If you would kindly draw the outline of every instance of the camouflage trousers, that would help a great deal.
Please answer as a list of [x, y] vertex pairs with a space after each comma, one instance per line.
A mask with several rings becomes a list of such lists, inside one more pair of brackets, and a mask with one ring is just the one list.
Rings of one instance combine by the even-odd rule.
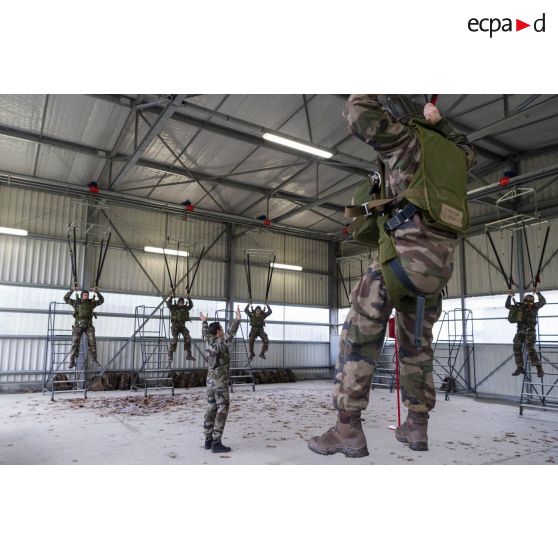
[[206, 440], [212, 438], [215, 442], [221, 440], [229, 410], [230, 401], [229, 398], [228, 374], [225, 370], [225, 375], [219, 374], [219, 377], [215, 377], [215, 371], [210, 371], [206, 380], [207, 388], [207, 399], [208, 405], [204, 419], [204, 432]]
[[184, 339], [184, 348], [187, 352], [191, 352], [191, 339], [189, 331], [186, 327], [184, 323], [171, 323], [171, 340], [169, 348], [169, 353], [174, 353], [176, 350], [178, 342], [179, 334], [182, 334]]
[[254, 354], [254, 347], [256, 339], [259, 337], [261, 338], [263, 343], [262, 347], [261, 352], [265, 354], [269, 347], [269, 339], [267, 335], [263, 329], [256, 328], [252, 328], [249, 334], [249, 346], [250, 354]]
[[518, 331], [514, 337], [513, 342], [513, 350], [516, 366], [519, 368], [524, 368], [523, 353], [523, 347], [525, 346], [529, 360], [532, 366], [541, 366], [541, 362], [535, 346], [536, 344], [536, 335], [534, 332], [528, 331], [524, 333]]
[[[352, 307], [345, 321], [340, 338], [340, 353], [336, 364], [333, 397], [334, 408], [350, 412], [365, 410], [368, 404], [372, 378], [382, 349], [388, 321], [393, 309], [393, 305], [386, 288], [379, 264], [375, 262], [368, 269], [351, 294]], [[420, 347], [415, 346], [415, 312], [396, 312], [400, 368], [400, 381], [403, 403], [410, 411], [427, 412], [435, 407], [435, 393], [433, 379], [432, 327], [440, 315], [441, 309], [439, 304], [425, 308], [422, 328], [422, 338]]]
[[77, 359], [79, 353], [81, 338], [84, 332], [86, 333], [88, 341], [88, 351], [92, 358], [96, 360], [97, 354], [95, 331], [95, 328], [92, 324], [86, 325], [73, 324], [72, 329], [72, 346], [70, 351], [70, 355], [73, 359]]

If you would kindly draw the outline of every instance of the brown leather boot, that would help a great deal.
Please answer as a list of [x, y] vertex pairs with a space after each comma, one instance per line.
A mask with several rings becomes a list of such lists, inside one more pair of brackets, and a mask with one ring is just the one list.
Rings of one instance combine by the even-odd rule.
[[544, 372], [542, 366], [543, 365], [539, 365], [537, 366], [536, 367], [537, 371], [537, 375], [540, 379], [541, 378], [544, 376]]
[[308, 443], [309, 450], [322, 455], [331, 455], [337, 453], [342, 453], [347, 457], [351, 457], [355, 458], [368, 456], [367, 442], [362, 427], [360, 413], [359, 411], [351, 413], [339, 410], [337, 424], [321, 436], [311, 438]]
[[404, 423], [396, 429], [395, 434], [397, 440], [403, 443], [408, 443], [410, 449], [417, 451], [428, 451], [428, 442], [427, 431], [429, 414], [425, 412], [417, 412], [409, 410], [407, 417]]

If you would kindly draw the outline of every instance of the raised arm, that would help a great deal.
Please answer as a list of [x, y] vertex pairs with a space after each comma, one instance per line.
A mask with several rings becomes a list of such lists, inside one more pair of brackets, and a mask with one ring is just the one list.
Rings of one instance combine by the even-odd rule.
[[169, 296], [165, 301], [166, 304], [169, 309], [172, 310], [172, 305], [173, 297], [171, 296]]
[[446, 118], [442, 117], [436, 125], [437, 128], [441, 130], [444, 135], [451, 141], [459, 147], [465, 152], [467, 167], [469, 169], [473, 168], [476, 164], [476, 152], [472, 144], [468, 140], [466, 136], [455, 128], [453, 126]]
[[73, 307], [75, 307], [75, 300], [71, 299], [72, 294], [76, 291], [70, 290], [65, 294], [63, 299], [65, 303], [70, 305]]
[[250, 308], [249, 310], [250, 304], [248, 303], [245, 308], [244, 311], [249, 317], [252, 315], [252, 312], [250, 312]]
[[505, 307], [506, 309], [510, 309], [512, 305], [513, 295], [514, 294], [509, 294], [506, 300]]
[[209, 333], [209, 331], [207, 319], [202, 320], [202, 338], [205, 343], [209, 343], [211, 338], [211, 336]]
[[546, 303], [546, 300], [544, 296], [538, 291], [536, 291], [536, 293], [538, 297], [538, 301], [536, 304], [537, 309], [539, 309], [543, 307]]
[[99, 293], [98, 289], [95, 289], [95, 294], [97, 295], [98, 299], [99, 300], [94, 301], [94, 305], [97, 306], [99, 306], [103, 304], [104, 302], [104, 298], [100, 292]]
[[266, 305], [267, 310], [264, 316], [264, 318], [265, 318], [269, 317], [272, 313], [272, 311], [269, 305]]
[[193, 303], [190, 297], [188, 295], [187, 299], [187, 303], [186, 308], [189, 312], [193, 307]]
[[227, 343], [232, 341], [232, 340], [236, 334], [240, 324], [241, 315], [240, 308], [241, 307], [237, 306], [236, 315], [235, 314], [235, 319], [231, 324], [228, 331], [227, 332], [226, 337], [225, 339]]
[[396, 170], [399, 163], [408, 164], [402, 154], [409, 153], [411, 149], [418, 149], [418, 139], [408, 127], [395, 120], [388, 112], [383, 109], [378, 100], [378, 96], [374, 94], [357, 94], [350, 96], [343, 114], [350, 128], [354, 135], [374, 148], [380, 157], [385, 163], [389, 162], [391, 168]]

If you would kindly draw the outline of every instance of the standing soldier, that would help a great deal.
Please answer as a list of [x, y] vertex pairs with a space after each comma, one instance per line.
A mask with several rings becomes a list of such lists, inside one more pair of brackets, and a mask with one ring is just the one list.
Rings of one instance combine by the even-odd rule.
[[516, 369], [511, 376], [517, 376], [525, 373], [523, 355], [523, 347], [525, 346], [531, 365], [537, 369], [537, 377], [542, 378], [544, 373], [540, 359], [535, 347], [536, 339], [536, 331], [538, 311], [546, 304], [546, 300], [542, 294], [535, 288], [534, 292], [538, 295], [538, 302], [536, 303], [533, 295], [525, 295], [523, 303], [516, 303], [514, 299], [514, 294], [511, 289], [504, 306], [509, 310], [508, 320], [512, 323], [517, 323], [517, 331], [513, 340], [513, 352], [516, 364]]
[[178, 298], [177, 304], [173, 304], [173, 295], [166, 300], [166, 304], [171, 313], [171, 343], [169, 349], [169, 360], [172, 364], [174, 353], [177, 347], [179, 334], [183, 334], [184, 344], [184, 350], [187, 351], [187, 360], [195, 360], [191, 352], [191, 339], [189, 331], [184, 324], [190, 320], [189, 311], [194, 307], [190, 297], [186, 294], [188, 303], [185, 306], [185, 299], [182, 297]]
[[259, 336], [262, 340], [263, 343], [259, 358], [266, 359], [265, 353], [267, 352], [269, 345], [269, 339], [264, 329], [265, 325], [265, 319], [271, 315], [272, 311], [268, 304], [265, 305], [267, 311], [263, 313], [261, 306], [258, 305], [254, 310], [250, 303], [245, 306], [245, 312], [249, 318], [251, 329], [249, 335], [249, 348], [250, 354], [249, 358], [250, 362], [255, 356], [254, 349], [255, 341]]
[[205, 351], [208, 363], [207, 392], [208, 407], [204, 418], [205, 449], [210, 449], [214, 453], [229, 452], [231, 448], [223, 445], [221, 441], [229, 409], [229, 345], [232, 341], [239, 327], [241, 318], [240, 307], [236, 309], [236, 318], [232, 323], [226, 336], [220, 322], [207, 323], [207, 316], [200, 312], [200, 319], [202, 323], [202, 335], [205, 346]]
[[337, 424], [321, 436], [312, 438], [308, 445], [312, 451], [326, 455], [340, 452], [349, 457], [368, 456], [367, 442], [361, 424], [361, 412], [367, 408], [375, 362], [379, 357], [389, 317], [395, 306], [397, 317], [402, 395], [403, 402], [409, 411], [406, 420], [396, 431], [396, 438], [414, 450], [428, 450], [427, 429], [429, 412], [435, 405], [433, 374], [432, 328], [441, 313], [441, 292], [449, 280], [453, 270], [453, 256], [459, 233], [467, 231], [468, 221], [466, 190], [467, 168], [475, 165], [474, 151], [463, 135], [458, 134], [430, 102], [424, 108], [424, 120], [414, 120], [417, 110], [402, 97], [394, 96], [381, 102], [377, 95], [351, 95], [343, 113], [355, 136], [373, 147], [377, 154], [382, 179], [371, 187], [367, 184], [362, 199], [346, 213], [355, 218], [352, 227], [356, 237], [361, 230], [377, 241], [379, 253], [351, 294], [351, 309], [344, 324], [340, 340], [340, 352], [335, 372], [333, 403], [338, 412]]
[[64, 297], [64, 302], [72, 306], [74, 310], [74, 314], [75, 322], [72, 328], [72, 347], [71, 347], [69, 368], [74, 368], [76, 364], [76, 360], [79, 354], [80, 343], [83, 332], [87, 334], [88, 344], [88, 350], [94, 364], [98, 366], [95, 332], [95, 328], [93, 325], [94, 309], [104, 303], [104, 298], [96, 286], [94, 290], [97, 300], [89, 298], [89, 290], [82, 290], [79, 298], [72, 299], [71, 297], [73, 292], [77, 292], [77, 284], [73, 290], [68, 291]]

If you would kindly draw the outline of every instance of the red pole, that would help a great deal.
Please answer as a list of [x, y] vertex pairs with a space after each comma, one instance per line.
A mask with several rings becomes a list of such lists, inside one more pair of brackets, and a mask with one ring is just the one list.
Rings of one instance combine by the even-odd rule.
[[399, 364], [398, 343], [397, 337], [396, 318], [394, 317], [390, 317], [388, 323], [388, 337], [394, 339], [395, 362], [396, 380], [397, 408], [397, 418], [398, 426], [402, 425], [401, 424], [400, 395], [400, 368]]
[[395, 332], [395, 352], [396, 374], [396, 382], [397, 404], [397, 422], [399, 427], [401, 424], [401, 420], [400, 397], [400, 369], [399, 362], [398, 345], [397, 332]]

